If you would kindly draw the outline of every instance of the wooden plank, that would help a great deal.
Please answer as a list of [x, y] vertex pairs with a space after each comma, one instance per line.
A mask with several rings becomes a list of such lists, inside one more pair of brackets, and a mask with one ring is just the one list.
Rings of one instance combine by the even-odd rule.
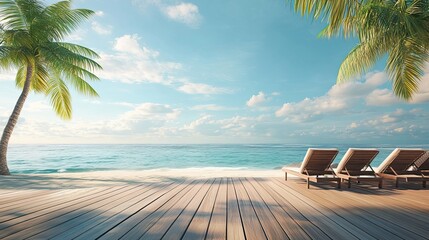
[[16, 204], [17, 203], [21, 201], [25, 201], [28, 199], [29, 199], [37, 197], [42, 196], [42, 197], [51, 192], [52, 191], [46, 190], [24, 190], [24, 191], [14, 194], [15, 195], [5, 197], [0, 200], [0, 206], [1, 208]]
[[247, 179], [252, 185], [261, 198], [267, 206], [269, 210], [274, 216], [283, 229], [290, 239], [311, 239], [310, 237], [298, 223], [294, 219], [290, 214], [283, 209], [277, 201], [273, 198], [269, 192], [265, 190], [262, 186], [258, 184], [258, 181], [267, 181], [260, 179]]
[[[336, 198], [331, 198], [333, 197], [328, 195], [323, 191], [322, 191], [311, 194], [313, 195], [317, 194], [326, 198], [334, 202], [338, 205], [345, 205], [356, 211], [355, 216], [360, 214], [365, 215], [364, 218], [372, 221], [374, 226], [378, 226], [392, 232], [397, 235], [406, 238], [412, 237], [418, 240], [419, 236], [415, 234], [420, 234], [420, 237], [424, 237], [429, 235], [429, 231], [426, 227], [429, 221], [422, 221], [418, 219], [416, 214], [410, 215], [405, 214], [402, 207], [395, 205], [396, 202], [390, 202], [389, 199], [377, 200], [370, 201], [371, 196], [366, 195], [358, 195], [352, 192], [338, 192]], [[294, 187], [291, 183], [289, 187]]]
[[[203, 181], [205, 182], [198, 183], [183, 197], [179, 200], [175, 202], [173, 206], [166, 212], [165, 212], [162, 217], [145, 232], [141, 228], [138, 230], [145, 233], [139, 239], [150, 240], [157, 240], [163, 238], [164, 234], [169, 230], [171, 226], [180, 215], [186, 210], [188, 205], [193, 201], [201, 202], [206, 193], [213, 181]], [[180, 236], [176, 231], [176, 239]]]
[[[138, 239], [152, 227], [170, 210], [175, 207], [177, 203], [182, 204], [196, 193], [201, 187], [202, 180], [198, 180], [189, 185], [186, 189], [180, 192], [167, 201], [160, 207], [154, 212], [144, 219], [136, 224], [133, 228], [120, 238], [127, 239]], [[179, 209], [182, 206], [178, 206]]]
[[217, 239], [219, 240], [226, 239], [227, 217], [227, 185], [228, 183], [226, 178], [222, 178], [221, 181], [217, 196], [215, 202], [207, 233], [206, 239]]
[[79, 198], [76, 196], [89, 196], [93, 194], [99, 193], [103, 191], [107, 191], [109, 189], [87, 189], [78, 191], [78, 190], [67, 192], [57, 192], [56, 194], [47, 196], [46, 200], [43, 198], [36, 200], [32, 201], [23, 203], [23, 205], [17, 206], [11, 206], [11, 208], [5, 211], [1, 211], [0, 223], [9, 221], [9, 220], [31, 214], [46, 209], [62, 204], [63, 204], [65, 199], [72, 201]]
[[[361, 232], [361, 230], [355, 227], [343, 219], [338, 217], [331, 211], [324, 211], [320, 210], [321, 206], [316, 202], [311, 200], [304, 197], [298, 197], [294, 195], [294, 193], [287, 191], [273, 180], [269, 181], [263, 182], [263, 185], [271, 188], [275, 191], [281, 196], [285, 198], [298, 209], [298, 211], [306, 217], [310, 221], [321, 229], [325, 234], [334, 239], [358, 239], [349, 231], [357, 231]], [[335, 221], [330, 218], [334, 217]]]
[[[327, 239], [331, 238], [392, 239], [408, 238], [413, 239], [427, 239], [429, 219], [429, 195], [426, 190], [420, 188], [403, 190], [391, 189], [375, 190], [361, 184], [347, 191], [327, 190], [323, 186], [309, 190], [294, 181], [285, 182], [279, 178], [249, 179], [217, 179], [216, 184], [201, 184], [199, 189], [198, 183], [174, 183], [168, 186], [158, 183], [151, 185], [110, 187], [87, 189], [18, 191], [0, 190], [0, 200], [4, 201], [5, 205], [0, 205], [0, 221], [0, 239], [20, 239], [24, 238], [37, 239], [95, 239], [99, 237], [106, 239], [130, 238], [155, 239], [179, 239], [184, 236], [202, 239], [288, 239]], [[28, 195], [35, 198], [27, 199]], [[259, 232], [259, 237], [254, 232]]]
[[51, 191], [45, 194], [36, 197], [17, 199], [16, 201], [8, 203], [9, 204], [0, 204], [0, 212], [4, 215], [8, 214], [10, 212], [16, 211], [16, 209], [25, 210], [29, 208], [31, 208], [31, 204], [38, 203], [38, 205], [41, 204], [46, 204], [53, 201], [58, 201], [56, 200], [58, 196], [62, 196], [84, 191], [89, 189], [82, 190], [84, 189], [73, 189], [71, 190], [55, 191]]
[[254, 209], [244, 187], [238, 179], [234, 178], [233, 183], [236, 191], [239, 208], [242, 221], [246, 238], [247, 239], [257, 239], [259, 240], [264, 239], [268, 239], [267, 238]]
[[[157, 199], [155, 201], [141, 209], [137, 212], [129, 216], [124, 220], [110, 229], [106, 230], [105, 229], [101, 230], [97, 233], [99, 239], [118, 239], [124, 236], [128, 232], [142, 221], [148, 217], [152, 214], [158, 211], [158, 209], [162, 207], [166, 202], [174, 198], [176, 195], [186, 193], [195, 181], [190, 182], [186, 182], [181, 184], [169, 192]], [[78, 239], [88, 239], [85, 234], [75, 238]]]
[[178, 218], [174, 222], [166, 232], [162, 238], [163, 239], [174, 240], [182, 237], [186, 231], [187, 228], [195, 215], [203, 200], [209, 191], [208, 191], [212, 185], [215, 179], [210, 179], [210, 181], [204, 185], [198, 193], [185, 208]]
[[313, 222], [306, 218], [288, 199], [288, 195], [282, 195], [275, 191], [270, 187], [266, 185], [265, 181], [269, 181], [271, 180], [266, 179], [264, 181], [260, 180], [256, 182], [260, 185], [260, 189], [267, 191], [274, 200], [279, 203], [279, 206], [283, 208], [286, 213], [291, 216], [298, 225], [309, 235], [311, 239], [331, 239], [323, 232], [319, 226], [317, 226], [318, 222]]
[[260, 196], [250, 183], [245, 179], [240, 179], [242, 184], [244, 187], [250, 199], [251, 203], [253, 207], [268, 239], [289, 239], [289, 238], [274, 216], [271, 212], [268, 207]]
[[113, 191], [123, 188], [123, 186], [119, 187], [116, 187], [105, 190], [106, 189], [94, 189], [91, 191], [86, 192], [82, 195], [75, 195], [63, 197], [59, 202], [55, 202], [51, 205], [38, 207], [37, 205], [31, 205], [33, 208], [32, 212], [23, 216], [13, 217], [6, 221], [0, 223], [0, 230], [13, 226], [17, 224], [25, 222], [42, 216], [50, 213], [58, 211], [63, 208], [73, 205], [85, 200], [94, 198], [97, 194], [100, 195], [108, 194]]
[[193, 240], [198, 239], [204, 239], [206, 235], [211, 216], [213, 211], [214, 205], [220, 184], [220, 179], [215, 179], [213, 184], [208, 191], [207, 195], [206, 195], [189, 225], [182, 239], [182, 240], [191, 239]]
[[385, 224], [378, 219], [371, 215], [362, 214], [361, 210], [356, 208], [349, 202], [337, 195], [338, 192], [332, 193], [328, 193], [324, 197], [320, 196], [320, 191], [303, 191], [304, 189], [296, 184], [288, 183], [286, 187], [307, 197], [313, 200], [318, 202], [325, 209], [332, 209], [334, 213], [343, 218], [355, 226], [362, 230], [362, 233], [356, 233], [356, 236], [360, 238], [371, 239], [380, 239], [385, 238], [392, 239], [401, 239], [397, 233], [398, 232], [395, 228], [388, 232], [389, 227], [393, 227], [395, 226]]
[[151, 204], [170, 192], [174, 192], [177, 188], [181, 188], [183, 183], [174, 183], [166, 187], [158, 188], [154, 189], [156, 192], [148, 191], [148, 197], [137, 203], [132, 205], [121, 212], [110, 216], [106, 219], [102, 219], [98, 221], [91, 221], [90, 225], [87, 223], [79, 227], [74, 229], [70, 229], [70, 231], [64, 232], [65, 236], [59, 235], [53, 239], [59, 240], [71, 238], [76, 239], [95, 239], [101, 236], [105, 233], [119, 225], [127, 219], [138, 213]]
[[237, 197], [235, 189], [231, 178], [228, 178], [227, 181], [227, 239], [245, 239], [244, 230], [240, 214]]
[[[49, 214], [44, 215], [38, 218], [16, 225], [11, 228], [5, 229], [9, 231], [2, 230], [7, 234], [3, 239], [21, 239], [26, 238], [43, 231], [45, 228], [49, 228], [51, 226], [55, 226], [86, 213], [87, 208], [94, 208], [96, 209], [101, 206], [122, 197], [137, 187], [136, 185], [132, 186], [129, 186], [118, 190], [108, 195], [101, 196], [85, 201], [79, 203]], [[12, 234], [10, 234], [10, 230], [15, 232]]]
[[64, 232], [79, 225], [87, 223], [96, 221], [99, 217], [106, 218], [106, 214], [117, 214], [123, 209], [123, 205], [127, 205], [135, 203], [141, 200], [145, 197], [147, 197], [147, 192], [151, 192], [152, 188], [150, 184], [148, 184], [133, 189], [132, 191], [123, 194], [118, 198], [109, 198], [107, 204], [98, 206], [97, 208], [94, 207], [81, 209], [78, 211], [82, 212], [87, 211], [81, 215], [60, 224], [55, 226], [51, 225], [46, 228], [46, 230], [38, 234], [32, 236], [28, 239], [44, 239], [51, 238], [60, 234], [64, 234]]

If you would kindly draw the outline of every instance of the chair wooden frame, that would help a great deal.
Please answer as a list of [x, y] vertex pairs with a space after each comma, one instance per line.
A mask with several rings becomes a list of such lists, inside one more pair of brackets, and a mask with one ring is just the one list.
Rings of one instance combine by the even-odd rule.
[[[285, 172], [285, 180], [288, 181], [288, 173], [301, 178], [305, 179], [307, 182], [307, 188], [310, 189], [310, 182], [320, 183], [325, 182], [337, 182], [337, 188], [341, 189], [341, 178], [337, 177], [334, 171], [331, 166], [331, 165], [335, 158], [338, 153], [338, 149], [314, 149], [310, 148], [307, 152], [301, 167], [301, 170], [299, 171], [285, 167], [281, 169]], [[308, 165], [312, 162], [312, 154], [316, 152], [325, 152], [323, 151], [332, 152], [332, 155], [329, 155], [328, 164], [321, 169], [307, 169]], [[327, 176], [328, 174], [333, 176]]]
[[[429, 176], [426, 176], [424, 171], [423, 173], [415, 163], [426, 151], [419, 149], [401, 149], [397, 148], [383, 161], [387, 161], [390, 163], [386, 164], [382, 163], [379, 168], [385, 164], [384, 169], [378, 169], [376, 173], [383, 178], [395, 181], [395, 187], [399, 187], [399, 181], [403, 180], [406, 182], [422, 182], [422, 187], [426, 189], [426, 182], [429, 181]], [[401, 151], [405, 152], [409, 152], [410, 155], [406, 161], [409, 162], [405, 165], [401, 166], [401, 169], [396, 169], [392, 166], [397, 159], [400, 155]], [[417, 170], [408, 170], [412, 168]]]
[[[335, 172], [337, 176], [348, 183], [348, 188], [351, 188], [351, 182], [354, 181], [358, 183], [363, 182], [378, 182], [378, 188], [382, 189], [383, 183], [383, 178], [377, 175], [371, 165], [371, 163], [378, 154], [380, 152], [376, 149], [362, 149], [350, 148], [346, 153], [343, 158], [340, 162]], [[361, 163], [353, 169], [354, 168], [348, 169], [346, 164], [352, 164], [352, 163], [356, 164], [356, 162]], [[356, 156], [358, 158], [352, 158]]]

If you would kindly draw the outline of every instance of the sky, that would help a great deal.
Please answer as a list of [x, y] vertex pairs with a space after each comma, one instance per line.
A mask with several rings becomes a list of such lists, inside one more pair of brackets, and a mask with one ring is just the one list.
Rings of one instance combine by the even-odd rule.
[[[73, 105], [73, 120], [63, 122], [52, 110], [48, 99], [43, 95], [30, 94], [11, 139], [12, 144], [152, 144], [225, 143], [337, 144], [427, 144], [429, 109], [429, 63], [419, 90], [411, 102], [403, 102], [393, 95], [389, 78], [384, 71], [383, 59], [368, 73], [352, 81], [336, 86], [336, 76], [341, 62], [356, 43], [356, 39], [331, 38], [327, 39], [316, 37], [324, 26], [323, 22], [300, 16], [283, 0], [219, 0], [215, 1], [137, 0], [75, 0], [72, 7], [92, 9], [97, 13], [64, 40], [91, 48], [100, 55], [98, 61], [104, 69], [95, 73], [101, 78], [92, 84], [99, 94], [100, 98], [89, 98], [72, 91]], [[13, 82], [15, 73], [2, 71], [0, 75], [0, 130], [4, 126], [20, 93]]]

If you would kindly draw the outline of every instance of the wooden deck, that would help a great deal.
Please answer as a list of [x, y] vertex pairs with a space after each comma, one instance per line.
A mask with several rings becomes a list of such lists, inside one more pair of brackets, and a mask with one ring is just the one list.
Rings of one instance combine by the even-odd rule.
[[285, 181], [279, 178], [219, 178], [176, 181], [164, 183], [149, 183], [79, 189], [53, 190], [44, 189], [0, 190], [0, 239], [169, 239], [390, 239], [429, 239], [429, 190], [421, 189], [420, 185], [403, 184], [407, 189], [397, 189], [390, 188], [378, 190], [376, 186], [361, 185], [339, 190], [332, 186], [313, 186], [308, 190], [304, 181], [294, 180]]

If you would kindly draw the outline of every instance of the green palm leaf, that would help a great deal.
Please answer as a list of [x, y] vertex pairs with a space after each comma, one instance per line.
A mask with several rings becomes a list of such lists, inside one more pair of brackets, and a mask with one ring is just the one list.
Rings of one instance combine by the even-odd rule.
[[406, 100], [411, 100], [413, 95], [418, 91], [418, 87], [423, 73], [424, 63], [428, 61], [429, 43], [429, 0], [340, 0], [294, 0], [295, 10], [303, 15], [308, 15], [326, 20], [328, 25], [319, 35], [330, 37], [342, 32], [346, 36], [353, 35], [359, 37], [359, 43], [347, 56], [340, 67], [337, 79], [338, 82], [343, 82], [370, 70], [382, 56], [387, 55], [386, 70], [392, 80], [394, 93], [399, 97]]
[[60, 78], [60, 74], [57, 72], [51, 75], [53, 75], [49, 82], [49, 87], [47, 93], [50, 97], [50, 101], [54, 110], [59, 117], [65, 120], [71, 119], [72, 115], [71, 95], [67, 86], [65, 82]]
[[100, 80], [93, 72], [102, 68], [94, 59], [98, 57], [97, 53], [80, 45], [62, 42], [62, 39], [76, 29], [81, 22], [88, 19], [94, 12], [86, 9], [71, 9], [71, 1], [63, 1], [47, 6], [37, 0], [0, 0], [0, 69], [18, 69], [16, 76], [16, 86], [22, 88], [22, 92], [7, 123], [0, 142], [1, 146], [0, 153], [0, 174], [9, 174], [6, 162], [6, 151], [8, 142], [29, 92], [42, 93], [49, 97], [54, 110], [61, 119], [71, 119], [72, 115], [71, 95], [67, 84], [75, 88], [78, 92], [88, 96], [99, 96], [93, 87], [86, 80]]

